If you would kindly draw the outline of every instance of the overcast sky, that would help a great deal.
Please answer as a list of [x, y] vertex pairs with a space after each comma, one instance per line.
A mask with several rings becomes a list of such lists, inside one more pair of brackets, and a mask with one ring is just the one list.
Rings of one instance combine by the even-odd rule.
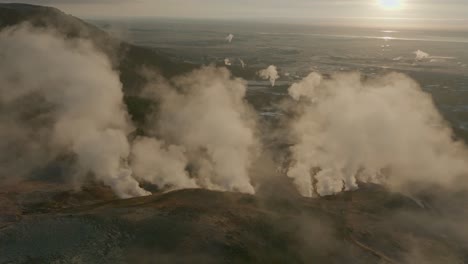
[[20, 1], [12, 0], [8, 1], [0, 0], [0, 2], [24, 2], [35, 4], [54, 6], [74, 15], [85, 18], [106, 17], [172, 17], [195, 18], [261, 18], [291, 20], [332, 20], [337, 21], [352, 20], [358, 22], [384, 18], [388, 21], [395, 18], [399, 18], [399, 24], [430, 24], [436, 26], [440, 24], [467, 25], [468, 17], [468, 0], [401, 0], [403, 7], [393, 10], [387, 10], [378, 4], [379, 0], [230, 0], [101, 0], [24, 0]]

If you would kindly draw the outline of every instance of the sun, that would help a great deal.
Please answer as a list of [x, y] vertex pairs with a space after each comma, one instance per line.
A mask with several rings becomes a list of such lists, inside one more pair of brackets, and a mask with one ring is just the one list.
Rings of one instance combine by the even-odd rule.
[[389, 10], [393, 10], [400, 9], [402, 6], [402, 0], [378, 0], [378, 2], [379, 6], [385, 9]]

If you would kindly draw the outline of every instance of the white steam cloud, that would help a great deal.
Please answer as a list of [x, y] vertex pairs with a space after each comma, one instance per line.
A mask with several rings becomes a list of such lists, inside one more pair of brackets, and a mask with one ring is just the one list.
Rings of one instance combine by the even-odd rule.
[[231, 66], [232, 64], [230, 59], [229, 58], [225, 58], [224, 61], [225, 66]]
[[138, 137], [132, 142], [128, 142], [127, 135], [134, 130], [123, 102], [122, 87], [117, 73], [113, 71], [108, 58], [95, 50], [91, 44], [85, 41], [67, 41], [52, 32], [34, 30], [25, 26], [4, 31], [0, 35], [0, 109], [1, 147], [0, 162], [4, 169], [0, 175], [2, 179], [13, 176], [24, 177], [64, 155], [74, 156], [76, 169], [73, 179], [79, 186], [90, 176], [111, 187], [119, 197], [126, 198], [151, 194], [140, 187], [140, 182], [152, 183], [165, 190], [185, 188], [203, 188], [254, 193], [248, 171], [258, 151], [255, 114], [245, 101], [246, 82], [232, 77], [227, 69], [206, 67], [168, 82], [149, 83], [147, 90], [159, 101], [160, 111], [152, 122], [156, 132], [154, 136]]
[[265, 80], [269, 80], [270, 82], [272, 87], [274, 87], [277, 79], [280, 77], [276, 66], [272, 65], [271, 65], [265, 69], [263, 69], [258, 72], [258, 76]]
[[243, 60], [239, 58], [239, 62], [240, 62], [243, 69], [248, 65], [243, 61]]
[[415, 51], [414, 53], [416, 56], [415, 60], [420, 61], [430, 58], [430, 55], [427, 53], [420, 50]]
[[190, 178], [186, 169], [188, 161], [185, 155], [185, 149], [182, 147], [172, 145], [168, 146], [154, 138], [140, 137], [135, 140], [132, 149], [132, 166], [136, 175], [141, 175], [140, 180], [146, 181], [154, 184], [161, 188], [173, 189], [188, 188], [194, 188], [198, 187], [194, 179]]
[[[77, 171], [75, 179], [78, 183], [91, 172], [96, 178], [112, 188], [121, 197], [139, 196], [149, 194], [139, 187], [138, 183], [131, 175], [131, 171], [125, 166], [130, 149], [126, 136], [133, 128], [128, 121], [126, 110], [122, 102], [123, 94], [118, 76], [112, 69], [109, 60], [102, 54], [95, 51], [91, 44], [85, 41], [65, 41], [52, 32], [33, 30], [26, 26], [6, 29], [0, 33], [0, 107], [4, 108], [0, 115], [0, 125], [3, 142], [15, 142], [17, 154], [11, 152], [12, 145], [6, 143], [0, 144], [1, 150], [0, 162], [9, 168], [8, 173], [19, 173], [5, 177], [20, 177], [26, 174], [63, 154], [72, 153], [76, 155]], [[18, 155], [19, 159], [13, 162], [7, 156]], [[29, 168], [20, 172], [16, 170], [20, 165]], [[23, 117], [28, 112], [29, 117]], [[37, 167], [27, 167], [32, 164]], [[48, 155], [46, 159], [40, 157]]]
[[449, 185], [462, 184], [456, 180], [468, 174], [468, 152], [464, 144], [452, 139], [452, 132], [436, 109], [430, 96], [422, 91], [418, 84], [404, 75], [394, 73], [366, 81], [359, 73], [334, 74], [331, 78], [326, 78], [316, 73], [312, 73], [300, 82], [290, 86], [289, 93], [292, 98], [298, 101], [297, 118], [291, 121], [291, 131], [295, 144], [292, 148], [292, 164], [287, 173], [294, 181], [301, 194], [310, 197], [318, 195], [331, 195], [342, 191], [356, 189], [358, 181], [380, 183], [396, 188], [404, 188], [407, 184], [420, 182]]
[[234, 35], [233, 34], [229, 34], [225, 39], [227, 42], [231, 43], [234, 37]]
[[[163, 149], [160, 143], [145, 142], [145, 151], [134, 151], [132, 166], [139, 178], [159, 185], [162, 180], [153, 175], [160, 172], [161, 177], [171, 177], [170, 181], [164, 182], [176, 188], [194, 187], [193, 182], [199, 187], [218, 190], [238, 191], [248, 193], [255, 193], [248, 172], [257, 153], [258, 143], [255, 134], [255, 120], [253, 112], [244, 100], [246, 89], [246, 82], [240, 79], [232, 78], [228, 70], [224, 68], [205, 67], [189, 74], [175, 79], [172, 84], [154, 81], [147, 87], [146, 94], [154, 95], [160, 103], [160, 110], [152, 121], [158, 135], [172, 146]], [[158, 161], [145, 161], [149, 153], [153, 153]], [[161, 160], [167, 156], [175, 157], [177, 161], [173, 163]], [[155, 172], [154, 163], [158, 164], [162, 167]], [[191, 168], [189, 172], [183, 171], [184, 165]], [[163, 169], [164, 165], [172, 166], [172, 169]], [[158, 142], [156, 138], [146, 140]]]
[[418, 50], [413, 53], [416, 55], [415, 61], [421, 61], [428, 60], [431, 62], [438, 62], [443, 61], [456, 59], [455, 57], [439, 56], [433, 56], [427, 53], [420, 50]]
[[[256, 193], [249, 173], [260, 152], [256, 115], [245, 100], [247, 84], [244, 80], [232, 77], [226, 68], [205, 67], [168, 81], [149, 73], [149, 82], [144, 94], [158, 102], [157, 111], [147, 119], [150, 123], [146, 135], [129, 142], [126, 136], [134, 130], [123, 102], [122, 88], [117, 73], [113, 71], [108, 58], [94, 49], [87, 41], [67, 41], [48, 31], [33, 30], [26, 26], [9, 29], [0, 33], [0, 137], [0, 178], [23, 177], [55, 160], [65, 156], [73, 156], [76, 168], [73, 179], [79, 184], [90, 176], [111, 187], [118, 196], [123, 198], [148, 195], [147, 191], [140, 187], [140, 182], [151, 183], [164, 190], [195, 188]], [[356, 73], [343, 73], [325, 77], [317, 73], [312, 73], [300, 82], [292, 85], [288, 91], [294, 102], [295, 115], [287, 128], [291, 135], [291, 164], [286, 174], [293, 179], [300, 193], [305, 196], [328, 195], [357, 188], [358, 181], [380, 183], [396, 188], [404, 188], [408, 183], [463, 184], [457, 180], [468, 174], [468, 152], [464, 144], [452, 139], [452, 132], [436, 109], [429, 95], [423, 92], [415, 82], [401, 74], [390, 74], [369, 80]], [[257, 73], [260, 77], [271, 82], [272, 87], [279, 77], [276, 67], [272, 65]], [[427, 53], [419, 53], [420, 58], [430, 57]]]

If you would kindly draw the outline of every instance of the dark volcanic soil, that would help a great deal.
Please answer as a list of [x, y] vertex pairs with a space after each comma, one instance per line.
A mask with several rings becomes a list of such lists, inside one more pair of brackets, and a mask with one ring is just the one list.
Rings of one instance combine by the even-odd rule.
[[[368, 186], [358, 191], [327, 198], [308, 199], [296, 197], [254, 196], [235, 193], [226, 193], [203, 190], [185, 190], [126, 200], [110, 200], [93, 203], [93, 199], [113, 199], [105, 195], [106, 189], [99, 190], [100, 196], [94, 194], [98, 189], [75, 193], [61, 191], [44, 193], [41, 199], [48, 196], [43, 203], [25, 202], [25, 194], [4, 193], [1, 197], [11, 205], [9, 210], [2, 210], [3, 222], [0, 232], [0, 263], [463, 263], [467, 247], [457, 242], [456, 235], [441, 232], [435, 225], [422, 225], [421, 219], [437, 219], [438, 213], [428, 205], [401, 195], [389, 193], [380, 187]], [[88, 205], [74, 205], [73, 200], [78, 196]]]

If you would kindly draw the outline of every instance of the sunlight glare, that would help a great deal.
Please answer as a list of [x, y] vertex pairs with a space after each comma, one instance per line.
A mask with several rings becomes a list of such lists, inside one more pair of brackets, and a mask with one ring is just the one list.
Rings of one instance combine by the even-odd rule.
[[402, 1], [400, 0], [378, 0], [379, 6], [385, 9], [390, 10], [400, 9], [402, 6]]

